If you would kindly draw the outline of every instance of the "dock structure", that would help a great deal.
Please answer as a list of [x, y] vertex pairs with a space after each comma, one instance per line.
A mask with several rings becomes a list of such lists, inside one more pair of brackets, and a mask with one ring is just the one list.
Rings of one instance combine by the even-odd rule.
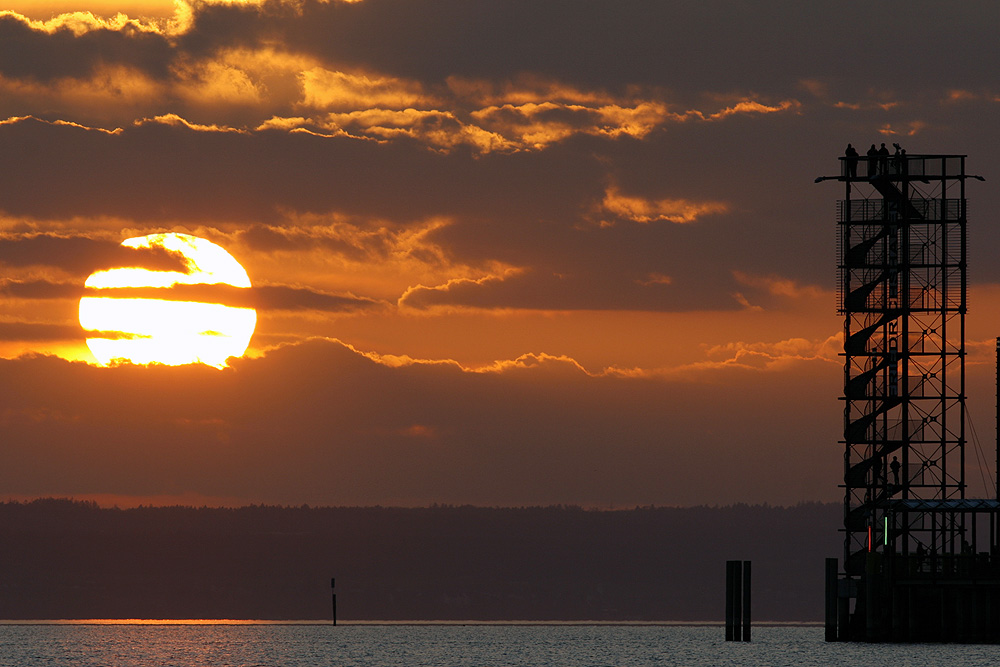
[[966, 182], [975, 177], [965, 173], [966, 155], [908, 155], [896, 145], [896, 152], [842, 157], [840, 175], [815, 179], [843, 182], [846, 196], [837, 205], [838, 273], [838, 309], [844, 320], [844, 476], [844, 550], [840, 564], [831, 558], [826, 565], [826, 638], [831, 641], [948, 642], [1000, 642], [1000, 479], [995, 498], [968, 499], [965, 476], [967, 431], [966, 398]]

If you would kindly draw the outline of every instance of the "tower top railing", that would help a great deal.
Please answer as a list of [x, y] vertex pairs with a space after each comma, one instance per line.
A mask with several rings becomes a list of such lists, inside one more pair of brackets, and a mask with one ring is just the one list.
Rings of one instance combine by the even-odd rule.
[[897, 179], [904, 177], [916, 179], [962, 179], [968, 177], [965, 173], [965, 155], [910, 154], [903, 152], [893, 154], [846, 156], [839, 157], [841, 167], [839, 180], [864, 181], [879, 177], [886, 177]]

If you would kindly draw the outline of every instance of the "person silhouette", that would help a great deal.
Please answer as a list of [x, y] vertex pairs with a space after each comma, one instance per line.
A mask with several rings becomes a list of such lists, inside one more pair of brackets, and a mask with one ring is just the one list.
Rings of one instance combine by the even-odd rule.
[[899, 473], [901, 465], [896, 456], [893, 456], [889, 467], [892, 473], [893, 477], [893, 483], [895, 487], [899, 487], [900, 484], [899, 479]]
[[855, 148], [849, 143], [845, 151], [845, 165], [848, 178], [857, 178], [857, 167], [859, 155]]
[[878, 166], [880, 174], [885, 175], [888, 173], [888, 159], [890, 154], [888, 149], [884, 143], [881, 143], [880, 149], [877, 151], [878, 157]]
[[878, 149], [876, 149], [874, 142], [867, 152], [868, 160], [868, 171], [867, 175], [871, 177], [877, 174]]
[[902, 156], [903, 152], [899, 143], [894, 142], [893, 145], [895, 151], [893, 155], [892, 165], [893, 167], [893, 173], [899, 174], [902, 173]]

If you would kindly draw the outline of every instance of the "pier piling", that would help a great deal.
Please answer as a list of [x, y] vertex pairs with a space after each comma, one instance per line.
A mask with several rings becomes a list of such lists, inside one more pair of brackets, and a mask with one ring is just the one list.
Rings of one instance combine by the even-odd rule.
[[725, 635], [726, 641], [751, 641], [751, 561], [729, 560], [726, 564], [726, 630]]
[[337, 602], [335, 588], [335, 578], [331, 578], [332, 602], [332, 614], [333, 626], [337, 626]]

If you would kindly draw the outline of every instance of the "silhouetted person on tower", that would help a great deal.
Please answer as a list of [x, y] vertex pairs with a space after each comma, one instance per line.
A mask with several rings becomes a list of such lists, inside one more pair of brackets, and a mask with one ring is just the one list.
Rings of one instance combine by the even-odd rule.
[[901, 465], [896, 456], [893, 456], [892, 460], [889, 467], [890, 467], [893, 476], [893, 480], [894, 487], [898, 488], [900, 484], [899, 479], [899, 473]]
[[846, 157], [845, 162], [848, 178], [857, 178], [857, 167], [859, 155], [855, 148], [849, 143], [845, 151], [845, 155]]
[[888, 172], [888, 160], [890, 153], [884, 142], [882, 143], [878, 152], [879, 173], [885, 176]]
[[877, 174], [878, 150], [873, 143], [867, 152], [868, 160], [868, 170], [867, 174], [869, 178]]

